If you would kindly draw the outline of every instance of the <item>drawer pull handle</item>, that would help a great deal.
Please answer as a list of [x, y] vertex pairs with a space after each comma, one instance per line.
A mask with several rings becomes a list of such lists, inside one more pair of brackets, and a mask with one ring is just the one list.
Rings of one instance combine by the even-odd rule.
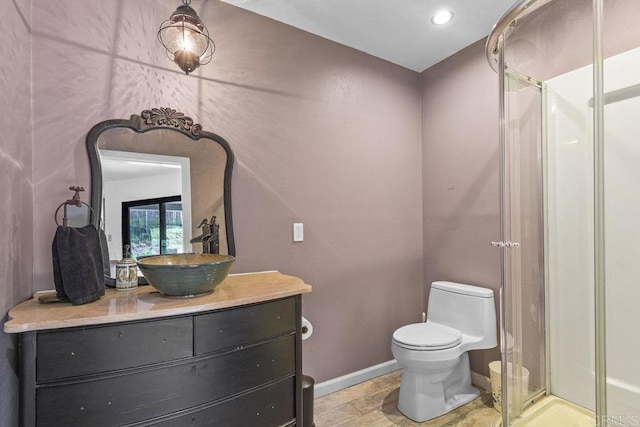
[[108, 401], [108, 405], [112, 405], [112, 401]]
[[119, 331], [119, 337], [123, 337], [124, 334], [123, 331]]
[[81, 410], [79, 411], [84, 411], [85, 409], [84, 405], [83, 407], [82, 405], [79, 409]]
[[163, 343], [165, 343], [166, 345], [167, 341], [166, 339], [165, 339], [163, 339]]
[[261, 365], [258, 363], [256, 363], [256, 367], [259, 367]]
[[194, 372], [196, 371], [196, 367], [194, 364], [191, 368], [191, 371]]
[[70, 356], [75, 356], [75, 352], [72, 351], [70, 354], [72, 355]]

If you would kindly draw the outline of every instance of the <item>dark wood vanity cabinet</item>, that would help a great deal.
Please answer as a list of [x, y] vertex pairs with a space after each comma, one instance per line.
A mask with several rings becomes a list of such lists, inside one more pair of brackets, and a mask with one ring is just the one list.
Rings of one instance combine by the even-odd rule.
[[266, 302], [213, 311], [207, 311], [172, 317], [22, 333], [20, 337], [21, 377], [21, 425], [26, 426], [186, 426], [219, 426], [262, 427], [295, 425], [301, 418], [301, 295]]

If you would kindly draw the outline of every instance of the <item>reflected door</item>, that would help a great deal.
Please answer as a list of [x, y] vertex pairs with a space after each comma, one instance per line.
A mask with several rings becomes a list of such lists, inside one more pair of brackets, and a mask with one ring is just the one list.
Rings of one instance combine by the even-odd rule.
[[123, 245], [129, 245], [132, 255], [136, 257], [181, 252], [184, 240], [183, 231], [183, 214], [181, 196], [176, 196], [161, 198], [122, 202], [122, 233]]

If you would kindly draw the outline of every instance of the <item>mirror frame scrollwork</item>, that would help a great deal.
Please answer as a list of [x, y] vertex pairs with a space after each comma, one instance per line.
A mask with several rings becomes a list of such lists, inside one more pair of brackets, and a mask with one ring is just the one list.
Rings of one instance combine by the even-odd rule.
[[140, 115], [132, 114], [129, 119], [117, 119], [102, 121], [91, 128], [86, 139], [87, 149], [91, 171], [91, 205], [96, 213], [92, 220], [93, 224], [98, 228], [103, 207], [102, 202], [103, 185], [102, 178], [102, 168], [99, 155], [99, 149], [98, 145], [100, 136], [107, 130], [115, 128], [127, 128], [139, 133], [144, 133], [156, 130], [171, 130], [183, 135], [195, 141], [203, 139], [207, 139], [219, 144], [224, 149], [226, 156], [223, 191], [225, 229], [227, 240], [228, 254], [235, 256], [235, 248], [232, 218], [231, 193], [231, 178], [234, 161], [234, 156], [227, 141], [215, 133], [204, 131], [200, 124], [195, 123], [193, 119], [171, 108], [154, 108], [142, 111]]

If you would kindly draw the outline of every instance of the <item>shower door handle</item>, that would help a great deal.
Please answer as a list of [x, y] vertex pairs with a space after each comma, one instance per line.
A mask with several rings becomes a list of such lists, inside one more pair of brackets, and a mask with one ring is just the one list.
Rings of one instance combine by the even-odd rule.
[[518, 248], [520, 247], [520, 243], [516, 242], [498, 242], [492, 241], [491, 243], [490, 241], [490, 246], [495, 247], [501, 247], [499, 248], [510, 247]]

